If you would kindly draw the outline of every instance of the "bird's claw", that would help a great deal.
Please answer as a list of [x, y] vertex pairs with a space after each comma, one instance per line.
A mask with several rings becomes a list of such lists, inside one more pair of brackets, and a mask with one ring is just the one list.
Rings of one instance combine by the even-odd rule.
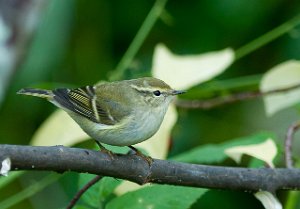
[[151, 166], [154, 160], [151, 157], [144, 154], [134, 147], [132, 146], [128, 146], [130, 149], [134, 151], [134, 154], [142, 158], [147, 162], [149, 166]]

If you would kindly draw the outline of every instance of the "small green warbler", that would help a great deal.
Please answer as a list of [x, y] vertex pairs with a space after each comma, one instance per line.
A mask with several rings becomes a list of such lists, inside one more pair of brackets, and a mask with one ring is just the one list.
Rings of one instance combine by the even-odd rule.
[[67, 112], [70, 116], [87, 134], [98, 142], [99, 146], [103, 147], [100, 143], [118, 146], [128, 146], [136, 151], [131, 145], [136, 144], [148, 139], [156, 133], [160, 126], [169, 105], [173, 97], [184, 92], [173, 89], [163, 81], [152, 77], [147, 77], [136, 79], [101, 83], [93, 86], [89, 86], [73, 89], [61, 88], [53, 90], [34, 89], [26, 88], [20, 90], [17, 94], [22, 94], [40, 97], [46, 99], [58, 107]]

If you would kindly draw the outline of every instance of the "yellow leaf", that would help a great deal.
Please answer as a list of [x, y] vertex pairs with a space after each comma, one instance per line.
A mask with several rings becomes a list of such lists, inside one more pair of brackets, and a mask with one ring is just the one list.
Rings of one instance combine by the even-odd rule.
[[197, 55], [187, 55], [183, 56], [174, 54], [167, 49], [163, 44], [158, 44], [155, 49], [153, 60], [153, 64], [152, 73], [154, 77], [161, 79], [167, 83], [172, 87], [176, 89], [187, 89], [191, 87], [211, 79], [216, 76], [222, 73], [234, 60], [234, 54], [233, 49], [229, 48], [219, 51], [211, 52], [203, 54]]
[[274, 168], [273, 160], [275, 157], [277, 153], [277, 148], [273, 140], [271, 139], [267, 139], [267, 140], [259, 144], [240, 146], [232, 147], [225, 150], [225, 154], [231, 158], [238, 163], [241, 161], [242, 154], [246, 154], [261, 160], [267, 163], [270, 167]]
[[31, 141], [31, 144], [37, 146], [48, 146], [59, 145], [70, 146], [83, 141], [90, 138], [77, 124], [69, 115], [62, 110], [57, 110], [49, 117], [46, 120], [39, 128], [34, 135]]
[[271, 193], [267, 191], [260, 191], [255, 193], [255, 197], [262, 203], [265, 209], [282, 209], [282, 206], [278, 199]]
[[[266, 73], [262, 79], [260, 86], [260, 90], [263, 92], [284, 88], [290, 87], [295, 85], [300, 84], [300, 61], [290, 60], [278, 65], [271, 69]], [[300, 102], [300, 88], [286, 92], [283, 92], [270, 95], [264, 97], [264, 102], [267, 115], [270, 116], [279, 111], [286, 108], [294, 105]]]

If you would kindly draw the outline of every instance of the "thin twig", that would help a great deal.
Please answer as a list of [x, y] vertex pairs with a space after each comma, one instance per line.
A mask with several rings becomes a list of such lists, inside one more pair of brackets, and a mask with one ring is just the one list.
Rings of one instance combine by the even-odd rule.
[[91, 180], [82, 188], [78, 191], [70, 202], [68, 206], [67, 205], [66, 209], [72, 209], [80, 198], [89, 188], [95, 184], [100, 180], [102, 179], [102, 176], [98, 175]]
[[232, 103], [240, 101], [248, 100], [268, 95], [287, 92], [288, 91], [293, 90], [297, 88], [300, 88], [300, 84], [299, 84], [279, 89], [272, 90], [264, 92], [257, 91], [253, 91], [238, 93], [223, 97], [218, 97], [206, 100], [192, 100], [178, 99], [175, 104], [179, 107], [193, 109], [209, 109], [226, 104]]
[[285, 140], [285, 159], [286, 167], [289, 168], [293, 168], [292, 152], [292, 145], [293, 137], [295, 133], [299, 128], [300, 130], [300, 121], [296, 121], [298, 122], [293, 123], [288, 129]]

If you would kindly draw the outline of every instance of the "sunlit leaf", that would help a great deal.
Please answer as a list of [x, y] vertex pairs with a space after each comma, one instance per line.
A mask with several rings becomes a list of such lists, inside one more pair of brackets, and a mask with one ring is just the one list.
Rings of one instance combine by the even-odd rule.
[[[263, 92], [284, 88], [287, 88], [295, 85], [300, 84], [300, 61], [291, 60], [280, 64], [269, 70], [264, 76], [261, 82], [260, 86], [260, 90]], [[270, 95], [264, 97], [264, 101], [265, 105], [266, 113], [270, 116], [279, 111], [288, 107], [290, 107], [300, 102], [300, 90], [299, 88], [287, 92], [283, 92]]]
[[154, 77], [158, 78], [163, 80], [171, 86], [176, 89], [187, 89], [198, 84], [211, 79], [216, 76], [220, 74], [233, 62], [234, 58], [234, 54], [233, 50], [229, 48], [219, 51], [211, 52], [203, 54], [197, 55], [178, 55], [174, 54], [167, 49], [163, 44], [158, 44], [155, 49], [153, 60], [153, 66], [152, 73]]
[[107, 204], [107, 209], [115, 209], [124, 208], [125, 204], [127, 209], [132, 209], [148, 208], [150, 209], [154, 208], [165, 209], [177, 209], [190, 208], [191, 205], [207, 191], [206, 189], [186, 187], [179, 186], [157, 185], [153, 185], [131, 192], [129, 192], [119, 197], [115, 198]]
[[83, 141], [89, 138], [88, 136], [63, 110], [57, 110], [42, 124], [34, 135], [31, 142], [32, 145], [41, 146], [48, 146], [59, 145], [70, 146]]
[[282, 205], [276, 197], [271, 193], [267, 191], [260, 191], [255, 193], [255, 197], [262, 203], [265, 209], [282, 209]]
[[226, 149], [225, 152], [227, 155], [238, 163], [240, 163], [242, 155], [246, 154], [259, 159], [267, 163], [270, 167], [274, 168], [274, 166], [273, 161], [277, 153], [277, 148], [273, 140], [269, 139], [264, 142], [259, 144], [240, 146], [238, 146]]
[[0, 171], [0, 175], [7, 176], [8, 176], [8, 173], [11, 169], [11, 162], [10, 158], [5, 158], [2, 162]]

